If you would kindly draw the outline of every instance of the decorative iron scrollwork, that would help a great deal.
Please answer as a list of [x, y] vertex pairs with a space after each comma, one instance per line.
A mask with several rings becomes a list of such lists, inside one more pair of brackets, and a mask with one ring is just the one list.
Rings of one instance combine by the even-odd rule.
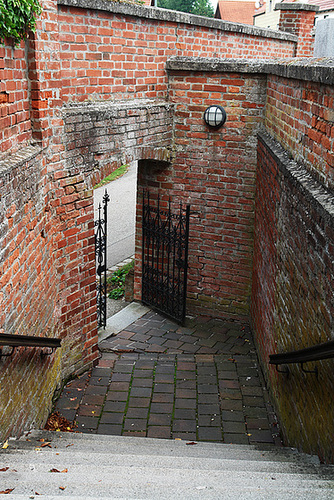
[[190, 207], [188, 204], [184, 210], [181, 204], [178, 213], [172, 213], [171, 202], [169, 198], [167, 210], [160, 208], [161, 201], [159, 196], [156, 207], [152, 204], [149, 193], [143, 192], [143, 199], [142, 272], [142, 301], [179, 322], [184, 323], [186, 308], [187, 275], [188, 263], [188, 250]]
[[110, 198], [106, 189], [102, 201], [102, 207], [99, 203], [98, 212], [98, 219], [94, 222], [95, 228], [95, 247], [96, 269], [96, 273], [98, 277], [97, 286], [97, 316], [98, 328], [102, 327], [105, 328], [106, 324], [106, 309], [107, 303], [106, 299], [107, 293], [107, 208]]

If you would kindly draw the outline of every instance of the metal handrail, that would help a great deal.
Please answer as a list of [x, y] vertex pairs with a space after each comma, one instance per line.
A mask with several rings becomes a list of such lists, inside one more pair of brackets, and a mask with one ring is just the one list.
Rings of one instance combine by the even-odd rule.
[[60, 339], [44, 337], [27, 336], [23, 335], [9, 334], [0, 333], [0, 348], [4, 346], [8, 346], [12, 348], [11, 352], [7, 354], [0, 352], [0, 356], [8, 356], [12, 355], [16, 347], [32, 347], [51, 348], [53, 353], [53, 350], [61, 346], [61, 341]]
[[[302, 370], [307, 373], [317, 373], [318, 371], [316, 366], [314, 370], [306, 370], [303, 368], [303, 364], [309, 362], [327, 359], [334, 358], [334, 341], [329, 341], [314, 346], [302, 349], [279, 354], [273, 354], [269, 356], [269, 363], [277, 366], [283, 364], [300, 363], [302, 366]], [[288, 373], [288, 369], [283, 372]]]

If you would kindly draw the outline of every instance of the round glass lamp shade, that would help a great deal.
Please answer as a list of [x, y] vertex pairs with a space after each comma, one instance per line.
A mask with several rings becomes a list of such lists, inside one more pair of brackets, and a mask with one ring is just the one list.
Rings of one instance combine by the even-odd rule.
[[225, 123], [226, 119], [226, 113], [224, 109], [220, 106], [218, 105], [212, 105], [206, 109], [204, 113], [204, 120], [207, 125], [213, 128], [217, 129], [220, 127]]

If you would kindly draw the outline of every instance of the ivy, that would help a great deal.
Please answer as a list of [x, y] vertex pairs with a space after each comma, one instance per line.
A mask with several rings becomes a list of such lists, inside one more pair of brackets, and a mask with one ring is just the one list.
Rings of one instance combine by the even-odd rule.
[[21, 40], [27, 38], [29, 31], [35, 31], [36, 27], [35, 26], [36, 20], [35, 15], [39, 15], [42, 10], [38, 0], [0, 0], [0, 43], [4, 43], [4, 38], [12, 38], [17, 46]]

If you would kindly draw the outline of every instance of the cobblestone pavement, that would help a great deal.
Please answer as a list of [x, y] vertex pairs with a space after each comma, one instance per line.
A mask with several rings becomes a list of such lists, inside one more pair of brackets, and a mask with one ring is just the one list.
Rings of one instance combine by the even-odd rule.
[[97, 366], [88, 373], [68, 383], [54, 408], [71, 421], [76, 419], [78, 431], [102, 434], [140, 436], [246, 444], [280, 444], [277, 422], [271, 407], [258, 364], [249, 325], [202, 317], [188, 319], [185, 328], [180, 326], [154, 312], [149, 312], [117, 335], [101, 342], [102, 356]]

